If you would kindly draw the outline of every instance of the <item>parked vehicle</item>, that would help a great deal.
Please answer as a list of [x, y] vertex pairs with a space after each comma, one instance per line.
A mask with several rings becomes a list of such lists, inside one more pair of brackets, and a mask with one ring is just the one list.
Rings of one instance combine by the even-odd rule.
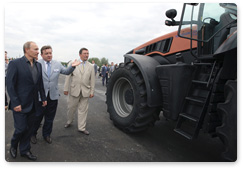
[[129, 133], [142, 132], [157, 121], [161, 112], [165, 118], [178, 122], [173, 130], [188, 139], [192, 140], [197, 138], [199, 132], [209, 133], [213, 137], [219, 137], [225, 145], [226, 151], [222, 154], [226, 160], [232, 161], [236, 161], [237, 157], [237, 8], [236, 4], [228, 3], [187, 3], [183, 5], [181, 20], [179, 22], [174, 20], [177, 13], [174, 9], [169, 10], [165, 13], [170, 20], [165, 21], [166, 26], [179, 26], [178, 31], [164, 35], [135, 48], [124, 55], [124, 61], [112, 74], [107, 87], [107, 105], [110, 118], [117, 127], [122, 130]]

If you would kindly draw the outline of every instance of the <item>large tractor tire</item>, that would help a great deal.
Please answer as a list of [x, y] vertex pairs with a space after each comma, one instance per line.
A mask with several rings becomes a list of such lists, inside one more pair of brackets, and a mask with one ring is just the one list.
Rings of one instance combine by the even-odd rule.
[[217, 128], [216, 131], [218, 136], [220, 137], [224, 144], [226, 149], [223, 155], [224, 158], [230, 161], [236, 161], [237, 159], [237, 81], [231, 80], [230, 80], [226, 82], [225, 87], [225, 102], [223, 103], [218, 104], [218, 112], [221, 114], [222, 118], [222, 125]]
[[148, 107], [147, 102], [147, 96], [145, 83], [142, 75], [138, 67], [133, 63], [126, 63], [128, 64], [121, 63], [119, 66], [112, 74], [107, 87], [107, 103], [108, 111], [110, 115], [110, 118], [113, 122], [115, 126], [124, 131], [128, 133], [140, 132], [148, 128], [149, 126], [154, 124], [159, 118], [160, 108], [154, 108]]

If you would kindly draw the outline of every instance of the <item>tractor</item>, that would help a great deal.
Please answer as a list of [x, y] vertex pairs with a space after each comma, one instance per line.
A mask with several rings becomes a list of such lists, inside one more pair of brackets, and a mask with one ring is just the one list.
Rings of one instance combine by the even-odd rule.
[[167, 119], [175, 121], [174, 131], [187, 139], [192, 140], [197, 139], [199, 132], [206, 133], [213, 137], [219, 137], [223, 142], [225, 150], [221, 155], [228, 161], [236, 161], [237, 157], [237, 6], [233, 3], [184, 3], [180, 21], [174, 20], [178, 12], [174, 9], [166, 10], [166, 15], [169, 19], [165, 21], [165, 25], [170, 26], [178, 26], [178, 31], [172, 32], [154, 39], [135, 48], [128, 52], [124, 56], [124, 63], [120, 63], [111, 76], [108, 83], [106, 95], [107, 110], [111, 119], [116, 127], [127, 133], [132, 133], [141, 132], [154, 125], [161, 113]]

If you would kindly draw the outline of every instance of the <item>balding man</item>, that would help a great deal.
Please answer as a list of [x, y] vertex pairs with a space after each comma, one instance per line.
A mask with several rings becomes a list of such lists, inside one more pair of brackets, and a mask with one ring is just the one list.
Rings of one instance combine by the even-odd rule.
[[29, 41], [24, 44], [23, 48], [24, 52], [24, 56], [20, 58], [14, 60], [9, 63], [8, 70], [6, 78], [7, 84], [7, 89], [10, 99], [9, 108], [13, 111], [14, 123], [15, 130], [13, 136], [11, 140], [11, 144], [10, 153], [13, 158], [17, 158], [17, 149], [19, 145], [20, 155], [34, 161], [38, 158], [31, 153], [30, 139], [32, 132], [33, 125], [37, 102], [38, 104], [38, 93], [39, 91], [43, 106], [46, 106], [47, 104], [42, 78], [42, 68], [40, 63], [36, 62], [39, 52], [39, 48], [35, 42]]

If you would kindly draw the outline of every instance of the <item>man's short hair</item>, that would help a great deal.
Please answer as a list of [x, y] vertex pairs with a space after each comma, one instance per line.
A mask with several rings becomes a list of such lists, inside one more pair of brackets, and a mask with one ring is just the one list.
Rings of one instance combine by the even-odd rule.
[[83, 50], [87, 50], [88, 52], [88, 49], [86, 48], [81, 48], [79, 52], [79, 54], [82, 54]]
[[53, 48], [49, 45], [46, 45], [42, 47], [41, 50], [41, 54], [43, 54], [43, 51], [47, 49], [51, 49]]
[[36, 43], [32, 41], [29, 41], [27, 42], [23, 45], [23, 49], [24, 53], [26, 53], [25, 49], [30, 49], [31, 42], [32, 43]]

